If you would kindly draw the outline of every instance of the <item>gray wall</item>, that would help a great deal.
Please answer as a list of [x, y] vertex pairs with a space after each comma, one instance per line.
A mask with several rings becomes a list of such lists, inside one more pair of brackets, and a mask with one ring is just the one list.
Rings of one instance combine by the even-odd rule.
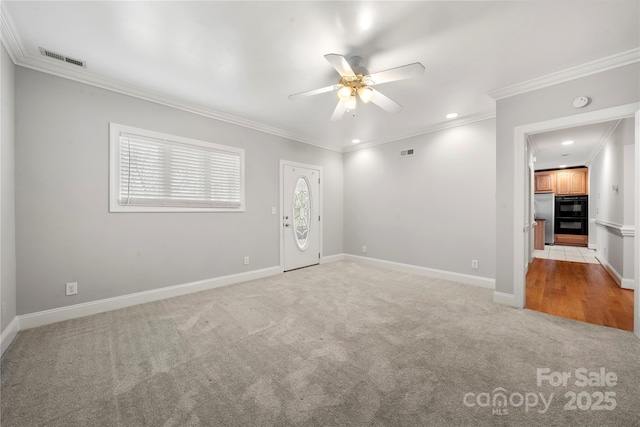
[[[495, 120], [492, 119], [347, 153], [344, 158], [345, 190], [345, 253], [489, 278], [495, 278], [495, 192]], [[414, 148], [416, 154], [411, 157], [400, 157], [400, 150]], [[479, 270], [471, 269], [471, 259], [479, 259]], [[368, 246], [366, 255], [361, 250], [363, 245]]]
[[[27, 313], [279, 265], [279, 215], [271, 215], [271, 207], [279, 207], [279, 160], [284, 159], [318, 165], [324, 167], [323, 256], [343, 253], [343, 163], [342, 154], [293, 141], [16, 66], [16, 206], [18, 315]], [[113, 122], [242, 148], [246, 149], [246, 213], [108, 213], [108, 122]], [[78, 281], [78, 296], [64, 297], [64, 283]], [[251, 265], [243, 266], [243, 256], [251, 256]]]
[[[628, 118], [621, 121], [607, 142], [602, 148], [592, 163], [590, 170], [590, 217], [599, 220], [618, 225], [634, 225], [633, 213], [634, 199], [634, 157], [633, 152], [635, 140], [634, 131], [635, 118]], [[623, 237], [619, 230], [613, 229], [600, 224], [595, 224], [596, 232], [591, 234], [591, 244], [596, 245], [599, 257], [606, 259], [619, 275], [624, 278], [633, 278], [633, 260], [633, 242], [633, 237]], [[613, 185], [619, 187], [617, 192], [612, 189]], [[625, 244], [625, 239], [630, 241]]]
[[0, 321], [0, 332], [4, 331], [6, 327], [16, 315], [16, 262], [15, 229], [15, 189], [14, 116], [15, 94], [15, 67], [4, 47], [0, 46], [1, 84], [0, 94], [1, 104], [1, 127], [0, 166], [1, 170], [0, 183], [0, 203], [1, 211], [0, 240], [1, 276], [0, 299], [6, 310]]
[[[514, 127], [544, 121], [636, 102], [640, 101], [640, 67], [637, 63], [518, 95], [497, 101], [496, 142], [496, 172], [497, 176], [496, 195], [496, 291], [513, 295], [514, 285], [513, 245], [514, 239], [514, 195], [515, 185], [524, 186], [524, 183], [514, 183]], [[572, 100], [581, 95], [589, 96], [593, 101], [587, 106], [578, 110], [572, 106]]]

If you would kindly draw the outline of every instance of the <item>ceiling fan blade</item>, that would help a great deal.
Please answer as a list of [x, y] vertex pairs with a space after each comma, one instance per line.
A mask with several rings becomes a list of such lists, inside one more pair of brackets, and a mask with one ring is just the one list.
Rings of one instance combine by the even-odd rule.
[[398, 67], [375, 73], [364, 77], [363, 80], [368, 85], [372, 85], [386, 83], [394, 81], [407, 79], [421, 76], [424, 72], [425, 68], [420, 62], [414, 63]]
[[342, 86], [340, 85], [331, 85], [333, 86], [329, 86], [309, 91], [302, 92], [290, 95], [289, 98], [291, 100], [300, 98], [319, 94], [333, 91]]
[[403, 107], [399, 104], [389, 98], [378, 91], [372, 88], [373, 94], [370, 101], [371, 102], [377, 105], [384, 110], [390, 113], [395, 113], [401, 111]]
[[335, 121], [340, 120], [343, 116], [347, 109], [346, 107], [347, 99], [343, 100], [340, 100], [337, 105], [331, 117], [331, 121]]
[[323, 56], [326, 57], [325, 58], [341, 76], [349, 76], [354, 77], [356, 76], [354, 72], [344, 56], [337, 54], [327, 54]]

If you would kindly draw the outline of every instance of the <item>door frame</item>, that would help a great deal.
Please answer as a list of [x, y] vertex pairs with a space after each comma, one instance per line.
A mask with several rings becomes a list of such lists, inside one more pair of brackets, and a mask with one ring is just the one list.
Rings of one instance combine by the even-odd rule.
[[319, 249], [320, 257], [319, 262], [322, 262], [323, 250], [323, 225], [324, 217], [322, 208], [323, 206], [323, 186], [324, 182], [323, 175], [323, 170], [321, 166], [314, 165], [280, 159], [279, 170], [279, 205], [278, 209], [279, 221], [278, 221], [280, 241], [280, 272], [284, 272], [284, 211], [284, 166], [290, 166], [316, 170], [319, 172], [320, 183], [319, 184], [318, 213], [320, 216], [320, 221], [318, 222], [319, 232]]
[[[527, 158], [526, 159], [527, 134], [543, 132], [625, 118], [635, 117], [635, 175], [637, 183], [640, 176], [640, 103], [633, 103], [615, 107], [518, 126], [514, 128], [514, 207], [513, 211], [514, 237], [513, 246], [514, 278], [514, 302], [517, 307], [524, 308], [526, 300], [526, 250], [525, 245], [527, 241], [525, 237], [529, 227], [525, 201], [527, 196], [525, 187]], [[640, 227], [640, 185], [635, 185], [635, 198], [634, 277], [634, 333], [640, 338], [640, 285], [640, 237], [638, 231]]]

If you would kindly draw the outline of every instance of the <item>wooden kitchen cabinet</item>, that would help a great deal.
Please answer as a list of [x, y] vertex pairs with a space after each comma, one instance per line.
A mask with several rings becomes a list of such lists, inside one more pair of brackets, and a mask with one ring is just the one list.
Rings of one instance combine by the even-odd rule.
[[547, 193], [552, 192], [558, 195], [588, 195], [588, 168], [578, 168], [576, 169], [569, 169], [545, 171], [535, 172], [535, 193]]
[[559, 171], [556, 172], [556, 195], [588, 195], [588, 168], [581, 168], [579, 169], [571, 169]]
[[539, 193], [544, 192], [555, 192], [555, 171], [545, 171], [543, 172], [535, 172], [535, 192]]
[[534, 231], [534, 249], [539, 250], [545, 250], [545, 219], [536, 219], [537, 224]]

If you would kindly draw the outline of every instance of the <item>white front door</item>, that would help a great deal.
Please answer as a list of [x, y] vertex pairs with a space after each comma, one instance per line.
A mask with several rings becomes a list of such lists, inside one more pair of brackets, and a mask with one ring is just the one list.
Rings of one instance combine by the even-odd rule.
[[319, 208], [320, 192], [320, 170], [283, 163], [283, 198], [282, 215], [283, 221], [284, 271], [286, 271], [311, 265], [318, 264], [320, 259], [320, 212]]

